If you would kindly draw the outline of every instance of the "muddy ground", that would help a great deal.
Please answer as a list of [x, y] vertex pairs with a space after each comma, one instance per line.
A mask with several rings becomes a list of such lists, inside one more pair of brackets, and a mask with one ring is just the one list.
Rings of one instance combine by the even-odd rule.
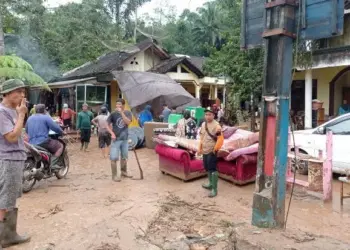
[[[340, 210], [338, 193], [334, 192], [334, 203], [325, 205], [319, 200], [306, 195], [297, 190], [293, 199], [286, 231], [264, 230], [250, 226], [253, 185], [241, 187], [235, 186], [225, 181], [219, 180], [219, 196], [214, 199], [206, 198], [207, 192], [201, 188], [202, 180], [185, 183], [170, 176], [159, 173], [157, 157], [152, 150], [146, 149], [138, 150], [138, 155], [144, 171], [144, 181], [125, 179], [120, 183], [111, 182], [109, 161], [101, 158], [95, 139], [90, 153], [79, 152], [78, 145], [70, 145], [71, 168], [67, 179], [61, 180], [52, 179], [38, 183], [30, 193], [24, 195], [19, 203], [20, 210], [19, 231], [26, 232], [33, 237], [30, 243], [7, 249], [18, 250], [23, 249], [47, 250], [51, 249], [98, 250], [135, 250], [142, 249], [157, 250], [162, 249], [171, 250], [205, 250], [294, 249], [350, 249], [350, 201], [345, 202], [343, 211]], [[133, 153], [131, 153], [129, 165], [134, 175], [138, 175], [137, 165]], [[340, 189], [336, 182], [334, 190]]]

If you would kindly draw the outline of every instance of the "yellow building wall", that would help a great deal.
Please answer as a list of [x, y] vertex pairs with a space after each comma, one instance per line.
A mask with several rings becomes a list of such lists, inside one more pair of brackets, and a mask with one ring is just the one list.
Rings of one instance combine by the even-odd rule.
[[[116, 102], [119, 97], [120, 93], [119, 92], [119, 88], [117, 82], [118, 81], [112, 81], [110, 87], [111, 87], [110, 90], [111, 98], [110, 96], [111, 104], [111, 111], [114, 110]], [[133, 114], [133, 118], [131, 124], [130, 123], [129, 127], [138, 127], [139, 125], [137, 119], [136, 119]], [[125, 108], [125, 109], [130, 111], [131, 110], [126, 100], [124, 101], [126, 101]]]
[[[324, 102], [323, 107], [325, 108], [325, 112], [328, 116], [329, 112], [329, 84], [338, 73], [346, 67], [342, 66], [340, 67], [325, 68], [319, 69], [313, 69], [312, 71], [313, 79], [317, 79], [317, 99]], [[302, 72], [295, 72], [293, 80], [305, 80], [305, 71], [300, 71]], [[338, 100], [335, 100], [335, 104], [338, 103]], [[338, 98], [337, 95], [336, 98]]]

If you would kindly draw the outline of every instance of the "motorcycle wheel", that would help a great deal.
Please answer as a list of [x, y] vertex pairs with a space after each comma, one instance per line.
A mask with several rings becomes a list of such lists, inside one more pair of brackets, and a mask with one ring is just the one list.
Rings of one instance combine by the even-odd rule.
[[57, 179], [61, 179], [65, 178], [69, 171], [69, 158], [67, 152], [64, 152], [64, 156], [63, 160], [64, 164], [64, 167], [57, 172], [55, 174]]
[[33, 177], [32, 176], [29, 180], [28, 177], [26, 180], [25, 176], [29, 175], [25, 173], [27, 173], [31, 171], [35, 166], [35, 163], [33, 159], [27, 159], [25, 162], [24, 170], [23, 172], [22, 189], [23, 193], [27, 193], [32, 190], [36, 182], [36, 179]]

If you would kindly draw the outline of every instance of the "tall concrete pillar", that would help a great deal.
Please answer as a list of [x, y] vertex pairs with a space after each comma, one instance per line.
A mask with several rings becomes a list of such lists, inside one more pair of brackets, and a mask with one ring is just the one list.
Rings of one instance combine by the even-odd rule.
[[200, 100], [200, 88], [201, 90], [200, 86], [195, 85], [195, 97]]
[[308, 70], [306, 70], [305, 75], [305, 121], [304, 119], [305, 129], [313, 128], [312, 127], [312, 70], [310, 69]]
[[216, 85], [214, 85], [214, 99], [217, 99], [218, 97], [218, 86]]

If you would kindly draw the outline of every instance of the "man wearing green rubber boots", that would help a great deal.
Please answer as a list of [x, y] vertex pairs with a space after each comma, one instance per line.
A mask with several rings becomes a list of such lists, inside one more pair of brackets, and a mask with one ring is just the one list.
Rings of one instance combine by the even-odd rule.
[[219, 124], [214, 118], [214, 111], [208, 108], [205, 112], [205, 120], [202, 124], [200, 132], [200, 141], [198, 153], [199, 155], [203, 154], [203, 161], [204, 167], [208, 173], [208, 177], [209, 183], [207, 184], [203, 184], [202, 187], [211, 191], [208, 197], [212, 198], [217, 195], [218, 172], [217, 171], [217, 154], [218, 150], [222, 147], [224, 138]]

